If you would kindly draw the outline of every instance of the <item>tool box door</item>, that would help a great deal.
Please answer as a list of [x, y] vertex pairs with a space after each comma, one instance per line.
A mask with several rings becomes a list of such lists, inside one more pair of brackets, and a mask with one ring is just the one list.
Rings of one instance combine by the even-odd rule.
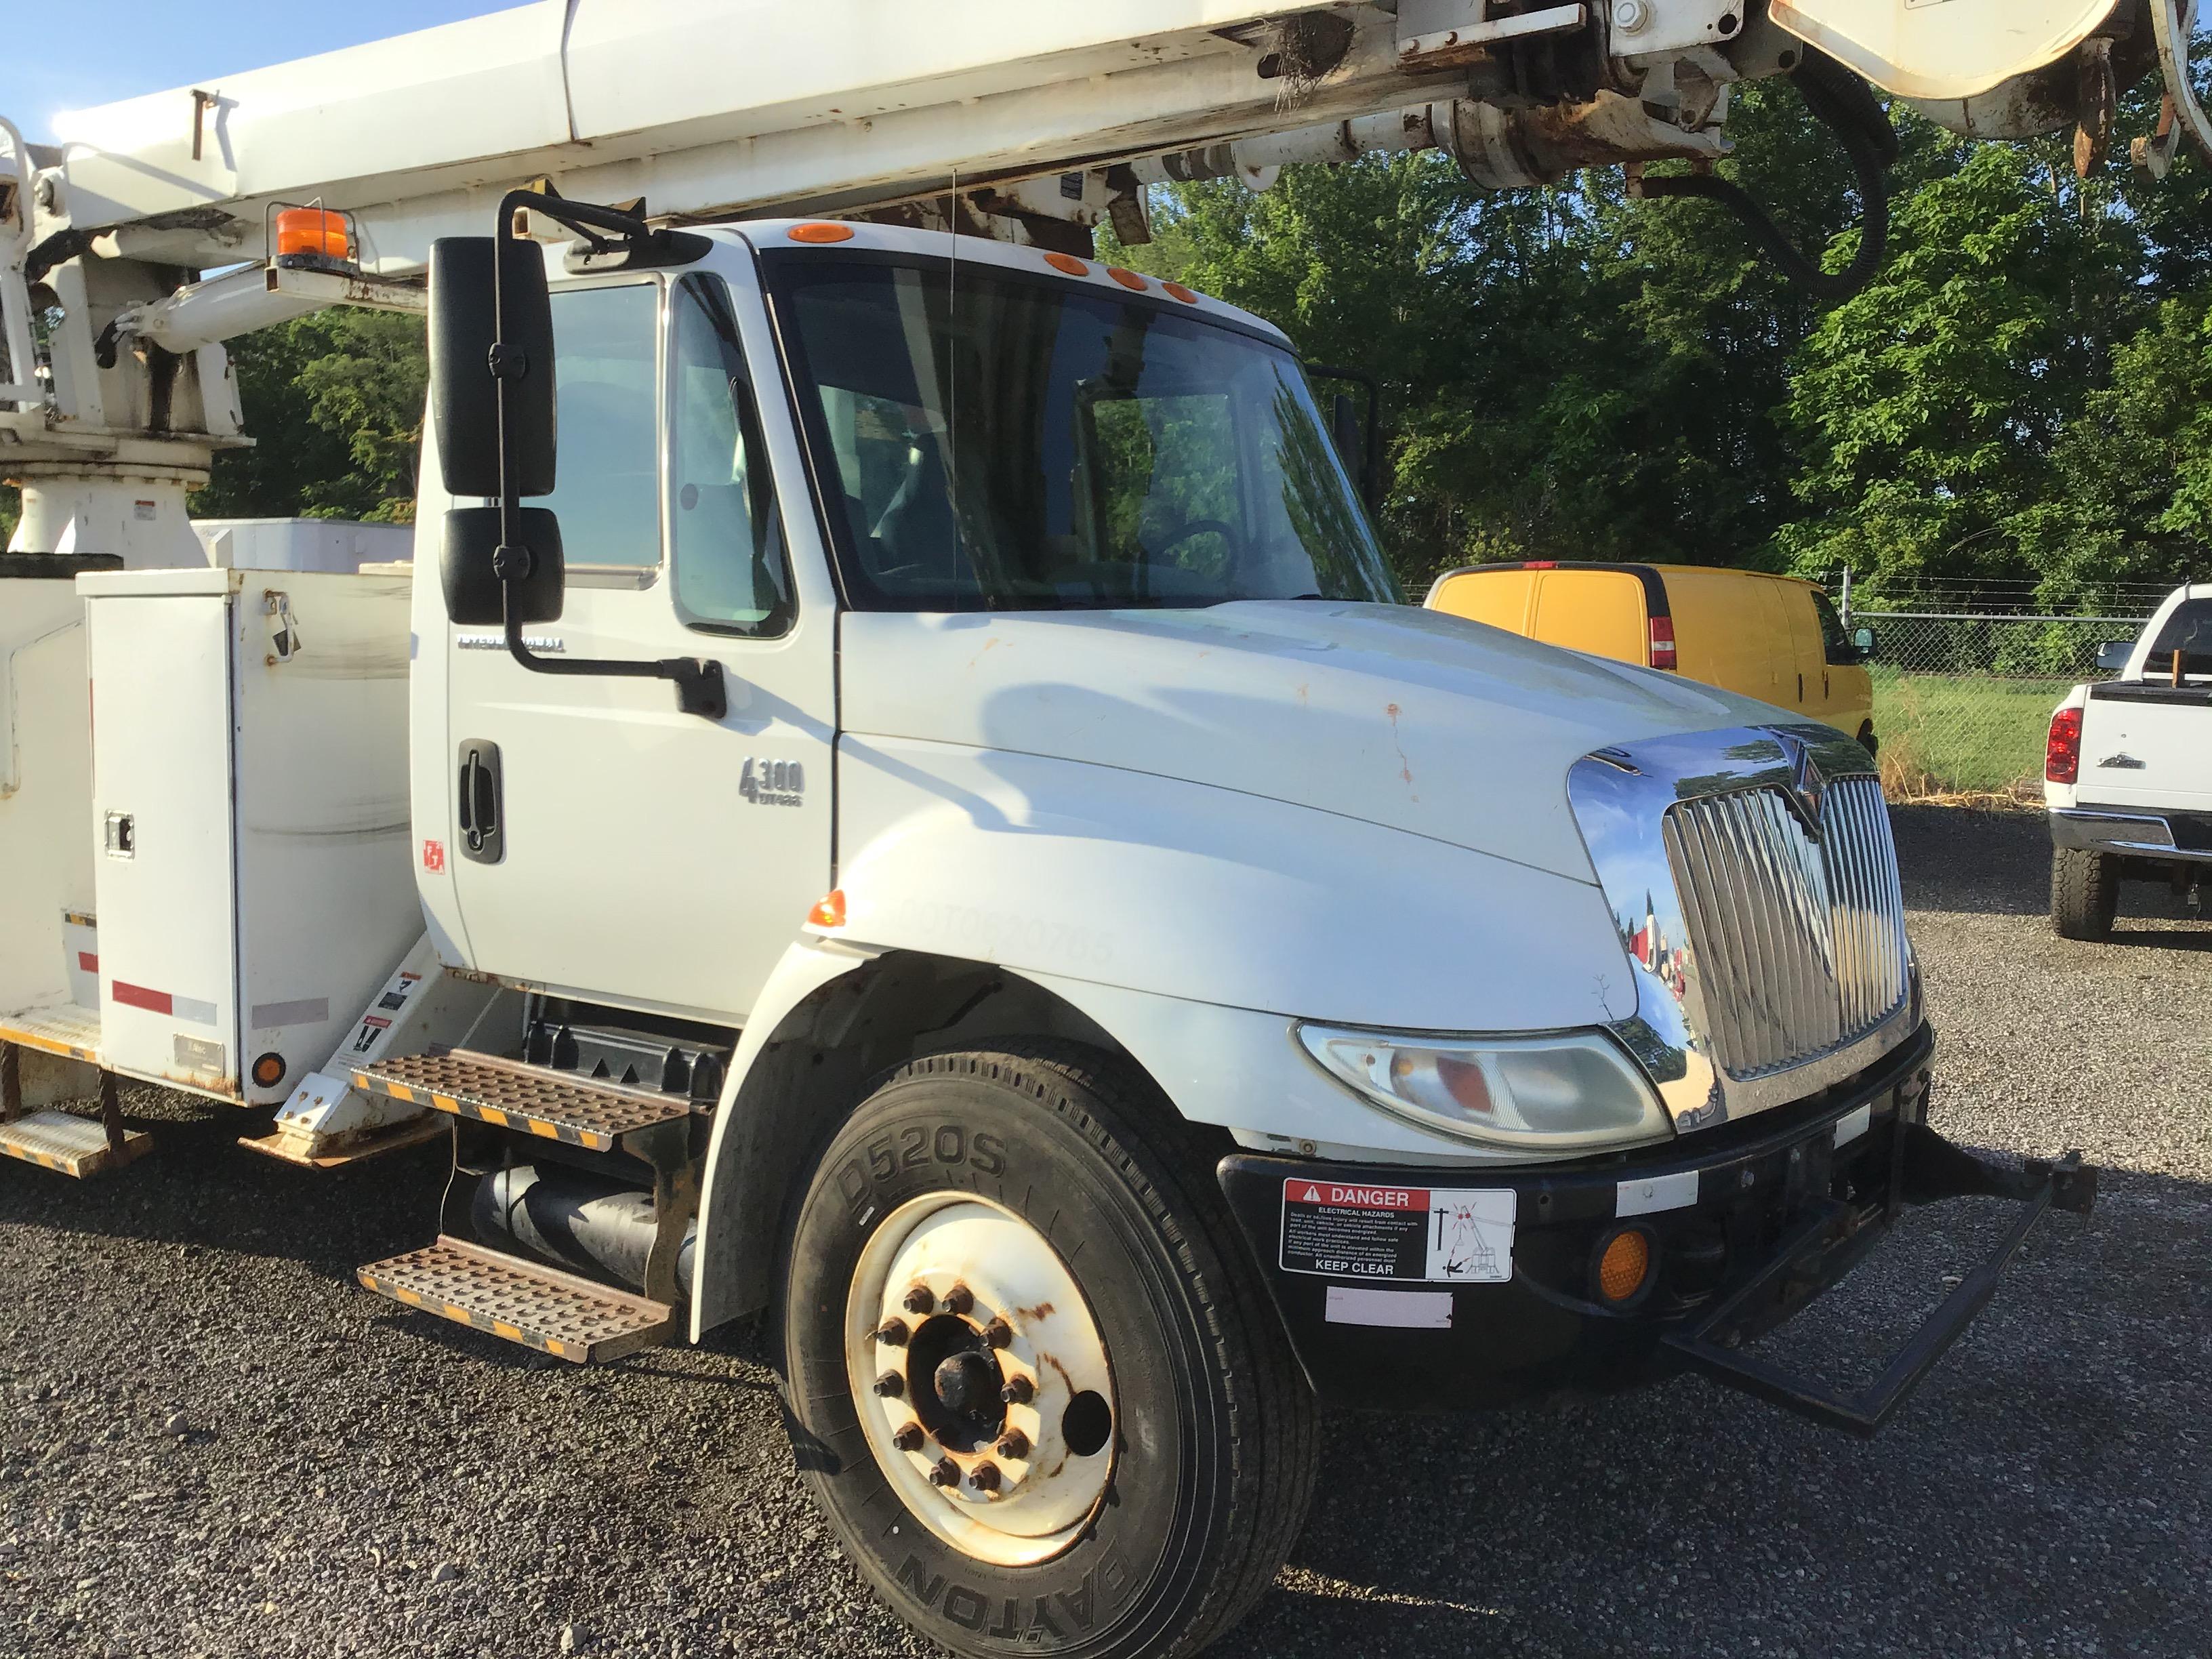
[[[98, 902], [103, 1060], [112, 1070], [223, 1096], [235, 1095], [237, 1071], [232, 598], [226, 591], [100, 594], [88, 604], [92, 667], [94, 835]], [[228, 573], [195, 572], [198, 584]]]

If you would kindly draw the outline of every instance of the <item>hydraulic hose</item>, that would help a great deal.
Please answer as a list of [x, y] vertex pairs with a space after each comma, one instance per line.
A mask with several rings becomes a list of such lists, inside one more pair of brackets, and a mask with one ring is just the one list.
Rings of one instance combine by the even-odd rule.
[[1865, 210], [1859, 246], [1849, 265], [1842, 272], [1827, 273], [1798, 249], [1759, 203], [1739, 185], [1709, 173], [1644, 177], [1639, 187], [1642, 197], [1698, 197], [1722, 204], [1735, 214], [1756, 241], [1790, 281], [1826, 303], [1839, 303], [1862, 290], [1881, 266], [1886, 252], [1889, 221], [1887, 171], [1899, 156], [1899, 141], [1885, 112], [1865, 82], [1831, 58], [1810, 50], [1790, 77], [1811, 112], [1838, 138], [1852, 164]]

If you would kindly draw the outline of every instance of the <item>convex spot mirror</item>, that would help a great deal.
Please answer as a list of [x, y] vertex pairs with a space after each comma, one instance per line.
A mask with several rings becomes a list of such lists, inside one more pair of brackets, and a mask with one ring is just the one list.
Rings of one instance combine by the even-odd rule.
[[1863, 626], [1856, 629], [1852, 636], [1853, 644], [1863, 660], [1874, 659], [1877, 649], [1877, 637], [1874, 629]]
[[429, 357], [432, 419], [444, 487], [452, 496], [500, 499], [506, 487], [501, 464], [501, 432], [492, 349], [498, 343], [508, 393], [504, 441], [517, 496], [548, 495], [555, 487], [556, 442], [555, 350], [548, 289], [541, 252], [532, 242], [516, 242], [506, 251], [503, 295], [495, 289], [494, 237], [449, 237], [433, 241], [430, 258]]
[[[447, 614], [453, 623], [462, 626], [501, 626], [506, 619], [504, 586], [495, 564], [501, 541], [501, 511], [496, 506], [452, 508], [444, 516], [440, 571]], [[552, 510], [538, 507], [519, 508], [517, 526], [527, 573], [512, 585], [518, 621], [526, 626], [559, 620], [563, 607], [564, 561], [558, 520]]]

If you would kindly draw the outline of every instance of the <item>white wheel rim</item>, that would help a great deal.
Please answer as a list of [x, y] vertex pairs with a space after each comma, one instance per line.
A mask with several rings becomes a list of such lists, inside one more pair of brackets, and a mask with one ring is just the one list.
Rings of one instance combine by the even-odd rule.
[[[848, 1295], [845, 1351], [856, 1414], [876, 1460], [916, 1520], [963, 1554], [1000, 1565], [1024, 1565], [1048, 1559], [1074, 1542], [1098, 1509], [1112, 1477], [1120, 1418], [1107, 1352], [1088, 1303], [1064, 1261], [1038, 1231], [1003, 1206], [966, 1193], [939, 1193], [910, 1201], [885, 1218], [864, 1248]], [[897, 1379], [895, 1393], [878, 1389], [886, 1376]]]

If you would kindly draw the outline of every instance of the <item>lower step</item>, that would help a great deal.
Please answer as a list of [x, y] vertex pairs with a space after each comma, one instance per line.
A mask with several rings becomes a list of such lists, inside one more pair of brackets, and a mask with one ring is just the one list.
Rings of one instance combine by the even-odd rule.
[[142, 1131], [125, 1131], [118, 1146], [112, 1146], [100, 1122], [60, 1111], [41, 1110], [0, 1124], [0, 1153], [77, 1178], [89, 1177], [128, 1164], [151, 1148], [152, 1136]]
[[428, 1247], [356, 1270], [363, 1286], [386, 1297], [578, 1364], [602, 1361], [674, 1340], [677, 1330], [677, 1311], [666, 1305], [449, 1237], [442, 1237]]

